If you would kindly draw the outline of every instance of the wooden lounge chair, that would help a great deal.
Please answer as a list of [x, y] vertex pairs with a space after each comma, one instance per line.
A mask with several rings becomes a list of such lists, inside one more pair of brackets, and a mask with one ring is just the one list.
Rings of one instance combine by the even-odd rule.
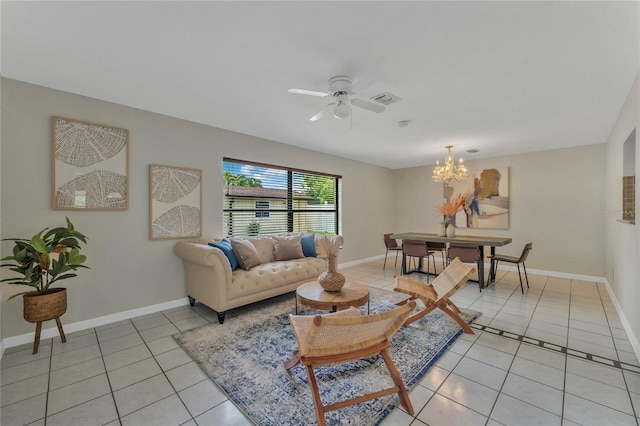
[[[415, 307], [415, 302], [411, 301], [404, 305], [391, 311], [370, 315], [362, 315], [358, 309], [351, 307], [345, 310], [330, 314], [310, 316], [289, 315], [289, 319], [299, 346], [292, 359], [284, 363], [287, 371], [299, 363], [305, 366], [313, 398], [318, 425], [323, 426], [327, 424], [323, 413], [395, 393], [399, 395], [401, 405], [410, 415], [414, 413], [405, 385], [387, 350], [391, 345], [390, 340], [392, 336], [403, 324]], [[367, 358], [380, 353], [389, 371], [394, 383], [393, 387], [334, 403], [326, 406], [322, 403], [314, 371], [314, 367], [343, 363], [349, 361]]]
[[469, 326], [459, 315], [460, 311], [457, 307], [449, 298], [453, 294], [472, 276], [476, 273], [476, 268], [464, 264], [457, 256], [442, 273], [441, 273], [429, 284], [402, 276], [395, 276], [395, 291], [410, 295], [411, 297], [397, 303], [397, 305], [402, 305], [419, 298], [424, 303], [425, 308], [414, 313], [407, 319], [404, 325], [409, 324], [425, 316], [436, 308], [439, 308], [453, 318], [462, 328], [465, 333], [474, 334], [472, 330]]

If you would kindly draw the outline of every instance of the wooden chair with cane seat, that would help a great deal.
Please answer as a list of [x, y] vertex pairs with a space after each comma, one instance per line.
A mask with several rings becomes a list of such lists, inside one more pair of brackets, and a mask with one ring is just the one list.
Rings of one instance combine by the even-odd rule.
[[527, 286], [529, 288], [528, 276], [527, 275], [525, 263], [529, 253], [532, 249], [532, 242], [530, 242], [525, 245], [523, 250], [520, 256], [518, 257], [496, 254], [487, 257], [491, 260], [491, 264], [489, 278], [491, 281], [495, 281], [496, 274], [498, 262], [501, 261], [511, 263], [515, 263], [517, 266], [520, 281], [521, 291], [524, 295], [523, 283], [520, 268], [520, 263], [522, 263], [525, 275]]
[[[287, 371], [299, 363], [305, 366], [313, 398], [318, 425], [322, 426], [326, 425], [324, 413], [395, 393], [399, 394], [400, 404], [412, 416], [414, 411], [404, 383], [387, 350], [391, 345], [390, 341], [392, 336], [403, 324], [415, 307], [415, 302], [411, 301], [405, 305], [389, 311], [371, 315], [362, 315], [358, 309], [351, 307], [345, 310], [330, 314], [310, 316], [289, 315], [290, 322], [299, 346], [292, 359], [284, 363]], [[313, 367], [318, 367], [371, 357], [380, 354], [390, 373], [394, 386], [382, 390], [326, 405], [322, 403]]]
[[394, 266], [397, 267], [398, 252], [402, 251], [402, 247], [398, 245], [397, 241], [389, 236], [393, 235], [389, 233], [383, 235], [385, 245], [386, 249], [384, 262], [383, 269], [387, 268], [386, 267], [387, 256], [389, 251], [395, 251], [396, 254]]
[[465, 264], [458, 258], [454, 258], [450, 263], [445, 270], [438, 275], [430, 284], [401, 276], [395, 276], [395, 291], [412, 296], [396, 304], [401, 305], [412, 302], [416, 299], [420, 299], [425, 305], [424, 309], [417, 311], [407, 318], [405, 325], [409, 324], [425, 316], [435, 309], [438, 308], [446, 313], [460, 325], [465, 333], [474, 334], [470, 327], [460, 316], [460, 312], [456, 305], [449, 299], [466, 281], [476, 273], [476, 268]]

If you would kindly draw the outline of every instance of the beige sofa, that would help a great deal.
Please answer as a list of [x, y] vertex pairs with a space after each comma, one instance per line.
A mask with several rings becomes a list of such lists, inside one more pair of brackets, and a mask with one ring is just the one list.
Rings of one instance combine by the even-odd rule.
[[316, 257], [303, 257], [287, 260], [277, 260], [273, 237], [265, 236], [245, 238], [256, 248], [260, 264], [247, 270], [240, 268], [233, 270], [230, 262], [221, 249], [209, 245], [204, 241], [181, 241], [175, 244], [174, 253], [182, 259], [184, 267], [186, 290], [192, 307], [197, 300], [217, 311], [219, 323], [222, 324], [227, 310], [293, 291], [301, 284], [316, 278], [327, 269], [326, 258], [327, 245], [322, 243], [331, 238], [333, 246], [342, 246], [343, 242], [342, 236], [334, 236], [314, 235]]

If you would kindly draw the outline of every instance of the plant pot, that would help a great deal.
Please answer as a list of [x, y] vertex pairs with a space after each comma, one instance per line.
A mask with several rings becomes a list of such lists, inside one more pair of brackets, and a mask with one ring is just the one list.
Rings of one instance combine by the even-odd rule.
[[42, 295], [35, 291], [23, 294], [23, 316], [26, 321], [33, 323], [37, 323], [33, 350], [33, 354], [37, 353], [39, 344], [42, 322], [45, 321], [55, 319], [62, 342], [66, 342], [66, 338], [64, 334], [60, 320], [60, 316], [66, 312], [67, 308], [67, 292], [66, 288], [52, 288]]
[[64, 288], [52, 288], [42, 295], [35, 291], [23, 294], [23, 304], [24, 308], [23, 315], [25, 320], [29, 322], [34, 323], [50, 320], [57, 318], [64, 314], [67, 309], [67, 290]]

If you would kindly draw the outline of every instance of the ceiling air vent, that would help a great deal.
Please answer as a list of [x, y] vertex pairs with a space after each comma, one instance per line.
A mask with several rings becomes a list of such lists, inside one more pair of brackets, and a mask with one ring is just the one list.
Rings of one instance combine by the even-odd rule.
[[402, 99], [388, 92], [385, 92], [378, 95], [371, 97], [370, 99], [384, 105], [387, 105], [395, 103], [401, 100]]

